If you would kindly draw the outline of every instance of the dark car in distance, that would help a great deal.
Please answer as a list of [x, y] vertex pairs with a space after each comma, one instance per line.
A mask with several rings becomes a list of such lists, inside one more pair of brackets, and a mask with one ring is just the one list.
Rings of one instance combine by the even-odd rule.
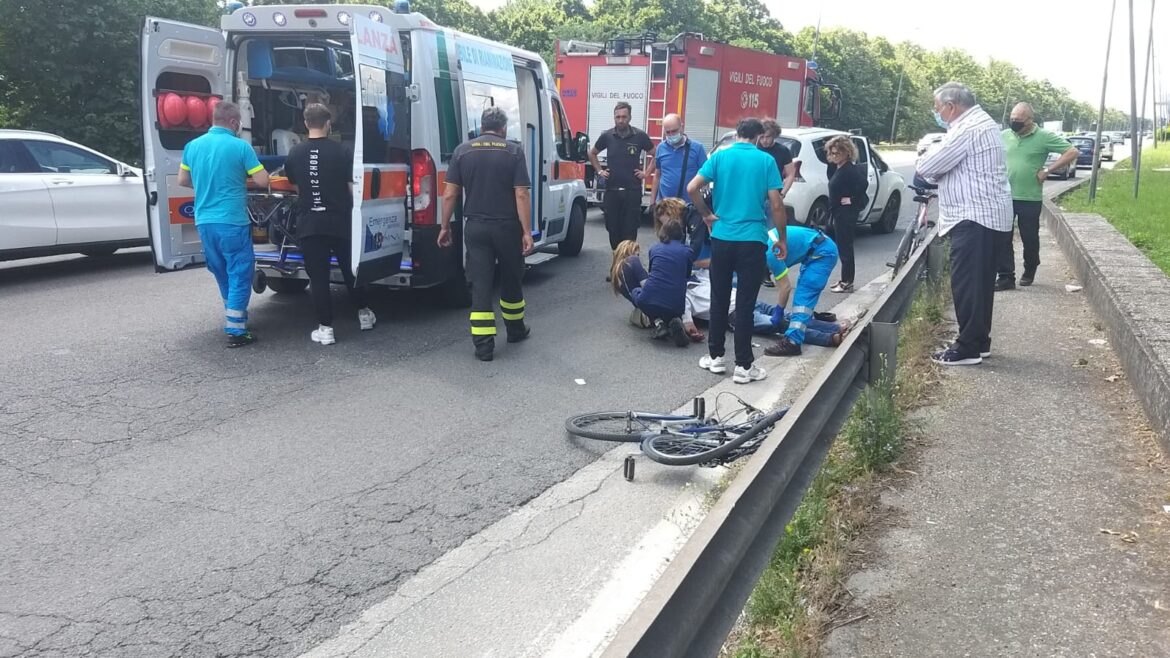
[[1079, 153], [1076, 162], [1077, 167], [1083, 166], [1092, 167], [1093, 163], [1096, 141], [1095, 137], [1085, 136], [1074, 136], [1068, 138], [1070, 143], [1078, 149]]

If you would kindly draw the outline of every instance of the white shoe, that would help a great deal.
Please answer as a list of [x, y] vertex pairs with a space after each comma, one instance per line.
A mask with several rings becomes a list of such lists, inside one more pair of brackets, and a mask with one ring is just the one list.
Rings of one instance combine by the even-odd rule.
[[757, 365], [753, 365], [750, 370], [739, 366], [735, 368], [732, 379], [734, 383], [741, 384], [746, 384], [755, 381], [759, 381], [765, 379], [767, 375], [765, 369]]
[[726, 364], [724, 356], [714, 357], [707, 355], [701, 358], [698, 366], [715, 374], [721, 374], [726, 373]]
[[334, 331], [333, 327], [321, 325], [311, 333], [311, 339], [315, 342], [319, 343], [322, 345], [331, 345], [335, 343]]
[[358, 314], [359, 325], [361, 330], [365, 331], [373, 329], [376, 323], [376, 316], [372, 310], [368, 308], [359, 309]]

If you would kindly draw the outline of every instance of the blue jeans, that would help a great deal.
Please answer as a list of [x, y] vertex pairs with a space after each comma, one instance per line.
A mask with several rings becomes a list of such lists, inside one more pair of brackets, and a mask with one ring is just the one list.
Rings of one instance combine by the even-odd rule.
[[254, 255], [250, 225], [238, 225], [218, 223], [197, 224], [197, 229], [201, 239], [207, 267], [215, 276], [225, 308], [225, 334], [240, 335], [247, 333], [247, 308], [251, 293], [251, 284], [254, 271]]
[[[772, 318], [773, 311], [778, 307], [762, 302], [757, 302], [754, 308], [754, 321], [753, 332], [762, 335], [774, 335], [784, 333], [790, 325], [791, 314], [785, 314], [785, 319], [778, 325], [773, 323]], [[804, 341], [811, 345], [825, 347], [833, 347], [832, 335], [842, 330], [839, 324], [809, 318], [804, 333]]]
[[813, 254], [801, 264], [799, 279], [795, 288], [791, 318], [785, 336], [792, 342], [799, 345], [804, 343], [809, 324], [821, 293], [826, 285], [838, 259], [837, 248], [831, 240], [825, 240], [814, 248]]

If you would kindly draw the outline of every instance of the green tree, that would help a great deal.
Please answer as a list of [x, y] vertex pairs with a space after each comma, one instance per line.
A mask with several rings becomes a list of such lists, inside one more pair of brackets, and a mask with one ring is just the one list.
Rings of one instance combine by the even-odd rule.
[[4, 17], [3, 37], [0, 41], [0, 71], [5, 82], [0, 91], [0, 125], [53, 132], [124, 160], [136, 162], [142, 158], [139, 78], [139, 40], [145, 16], [150, 15], [209, 25], [217, 23], [218, 10], [215, 0], [121, 0], [117, 2], [93, 2], [89, 0], [60, 0], [51, 3], [38, 0], [0, 0], [0, 16]]

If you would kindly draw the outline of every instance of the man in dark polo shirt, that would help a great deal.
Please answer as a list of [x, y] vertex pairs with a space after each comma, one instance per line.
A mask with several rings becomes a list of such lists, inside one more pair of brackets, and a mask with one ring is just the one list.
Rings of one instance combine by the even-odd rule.
[[[612, 250], [625, 240], [636, 240], [641, 214], [642, 191], [645, 174], [642, 168], [642, 156], [651, 152], [655, 147], [646, 133], [630, 125], [632, 109], [629, 103], [623, 101], [616, 104], [614, 113], [615, 127], [602, 133], [589, 152], [590, 161], [595, 171], [607, 182], [602, 207]], [[607, 153], [607, 167], [601, 167], [598, 157], [603, 150]]]
[[493, 280], [498, 265], [499, 273], [499, 304], [510, 344], [519, 342], [529, 337], [530, 331], [525, 322], [525, 303], [521, 283], [525, 265], [524, 255], [532, 250], [530, 180], [522, 145], [505, 138], [508, 120], [506, 113], [497, 106], [483, 110], [481, 121], [482, 135], [460, 145], [454, 152], [447, 172], [438, 245], [444, 248], [452, 245], [450, 222], [461, 192], [465, 192], [463, 209], [468, 278], [471, 284], [472, 300], [470, 322], [476, 357], [482, 361], [493, 360], [496, 329], [493, 295]]

